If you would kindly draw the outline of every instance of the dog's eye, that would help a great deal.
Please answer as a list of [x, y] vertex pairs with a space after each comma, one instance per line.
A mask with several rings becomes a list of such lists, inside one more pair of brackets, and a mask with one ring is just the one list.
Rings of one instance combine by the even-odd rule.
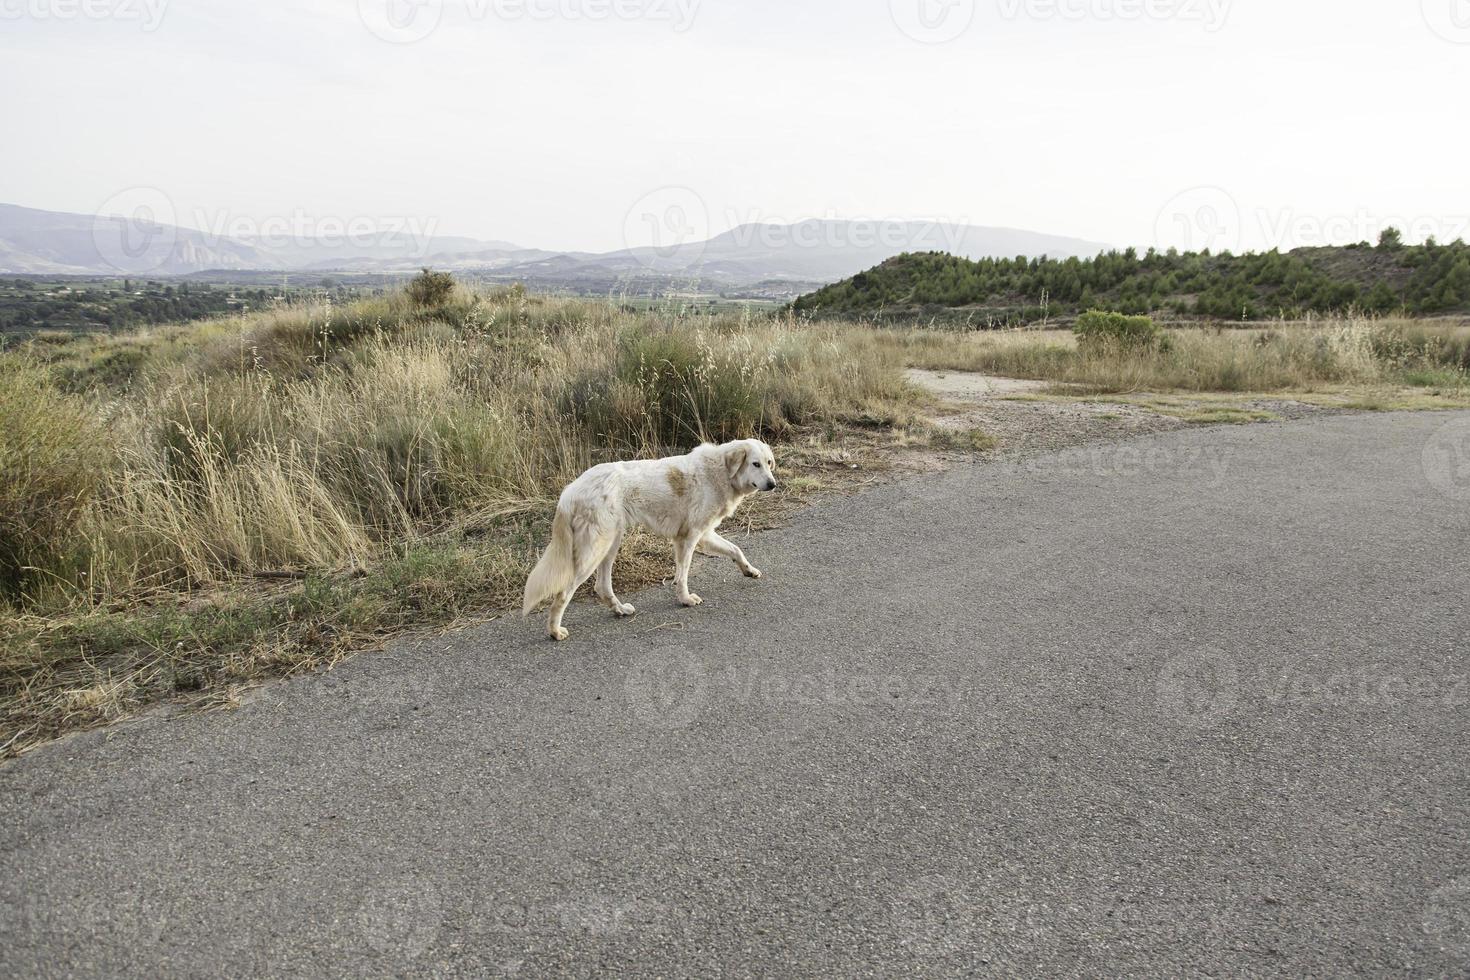
[[758, 461], [753, 464], [756, 468], [761, 468], [762, 464]]

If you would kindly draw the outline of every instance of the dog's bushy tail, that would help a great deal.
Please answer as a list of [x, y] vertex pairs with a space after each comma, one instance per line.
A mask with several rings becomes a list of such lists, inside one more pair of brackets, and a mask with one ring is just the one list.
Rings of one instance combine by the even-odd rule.
[[550, 543], [527, 580], [524, 593], [522, 614], [524, 618], [541, 603], [564, 590], [572, 582], [575, 572], [572, 525], [569, 516], [559, 507], [555, 515]]

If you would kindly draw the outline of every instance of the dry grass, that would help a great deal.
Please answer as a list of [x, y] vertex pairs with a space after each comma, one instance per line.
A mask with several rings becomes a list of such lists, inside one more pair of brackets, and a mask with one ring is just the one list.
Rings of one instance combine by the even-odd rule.
[[1199, 327], [1170, 330], [1167, 348], [1148, 350], [1117, 346], [1081, 351], [1070, 332], [1026, 330], [967, 333], [887, 330], [881, 340], [910, 366], [939, 370], [965, 370], [1072, 385], [1093, 393], [1154, 392], [1313, 392], [1344, 388], [1385, 388], [1409, 386], [1442, 392], [1453, 401], [1462, 400], [1470, 382], [1470, 327], [1459, 325], [1434, 326], [1412, 321], [1353, 319], [1245, 330]]

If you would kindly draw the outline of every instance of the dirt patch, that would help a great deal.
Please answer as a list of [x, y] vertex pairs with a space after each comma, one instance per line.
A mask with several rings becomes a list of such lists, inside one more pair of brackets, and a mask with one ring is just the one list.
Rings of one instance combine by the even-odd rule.
[[1029, 393], [1042, 392], [1054, 387], [1051, 382], [1009, 378], [968, 372], [910, 369], [906, 372], [909, 380], [940, 396], [964, 400], [984, 400]]
[[981, 429], [995, 438], [997, 444], [986, 455], [1043, 452], [1091, 442], [1185, 428], [1190, 423], [1133, 405], [1065, 399], [1051, 400], [1037, 396], [1066, 389], [1048, 382], [1006, 378], [965, 372], [914, 370], [907, 371], [909, 379], [943, 399], [931, 422], [939, 428], [952, 430]]
[[909, 369], [907, 379], [938, 397], [938, 407], [929, 420], [936, 428], [950, 432], [983, 431], [993, 438], [995, 446], [983, 455], [1005, 455], [1053, 450], [1088, 443], [1168, 431], [1203, 424], [1242, 424], [1291, 420], [1343, 410], [1339, 408], [1285, 397], [1219, 393], [1153, 393], [1090, 395], [1075, 386], [1034, 380], [1008, 378], [963, 371]]

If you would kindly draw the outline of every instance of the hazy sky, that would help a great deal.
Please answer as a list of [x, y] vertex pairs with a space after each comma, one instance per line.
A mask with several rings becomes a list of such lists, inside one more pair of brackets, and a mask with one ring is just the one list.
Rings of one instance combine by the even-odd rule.
[[0, 160], [0, 202], [87, 213], [143, 195], [166, 202], [180, 225], [231, 229], [387, 219], [433, 230], [553, 248], [609, 249], [646, 242], [670, 220], [713, 233], [747, 220], [789, 221], [807, 217], [924, 218], [1025, 228], [1113, 243], [1265, 247], [1363, 239], [1389, 219], [1410, 225], [1410, 238], [1470, 236], [1470, 134], [1463, 109], [1470, 86], [1470, 0], [865, 0], [319, 0], [291, 5], [255, 0], [0, 0], [0, 82], [6, 149]]

